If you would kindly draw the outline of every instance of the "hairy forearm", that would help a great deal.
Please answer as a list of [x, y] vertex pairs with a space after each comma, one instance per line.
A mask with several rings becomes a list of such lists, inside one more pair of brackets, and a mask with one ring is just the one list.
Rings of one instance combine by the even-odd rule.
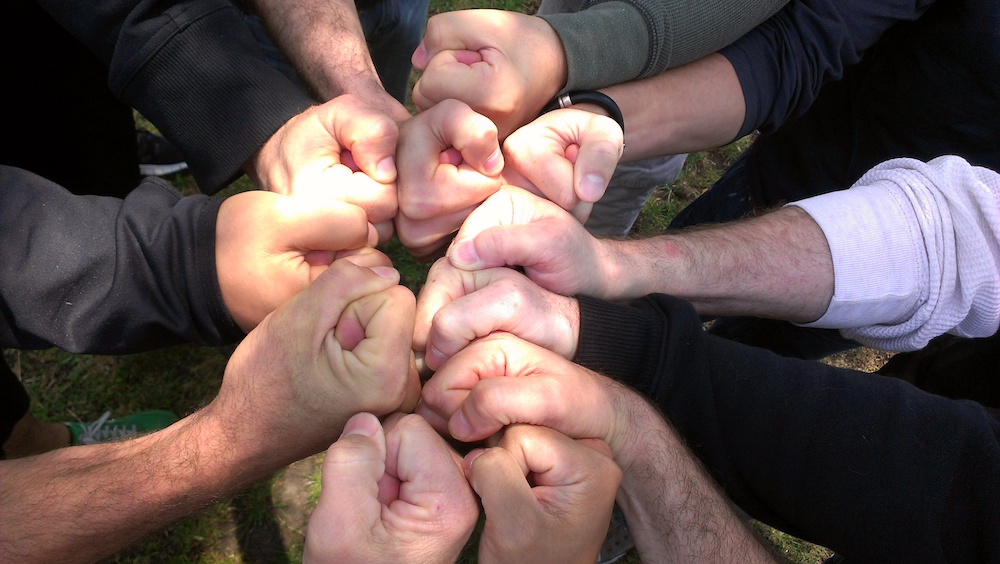
[[755, 218], [720, 226], [693, 228], [643, 240], [621, 241], [604, 241], [603, 246], [612, 248], [606, 278], [620, 284], [608, 290], [607, 299], [627, 299], [655, 293], [671, 294], [691, 301], [699, 313], [706, 315], [751, 315], [800, 322], [813, 321], [824, 314], [833, 295], [833, 263], [824, 233], [810, 216], [798, 208], [788, 207]]
[[0, 562], [91, 562], [110, 555], [181, 517], [234, 493], [254, 480], [264, 477], [268, 469], [256, 463], [249, 445], [234, 445], [223, 421], [207, 408], [160, 432], [124, 442], [59, 449], [46, 454], [0, 462]]
[[744, 122], [745, 106], [742, 88], [731, 63], [719, 54], [713, 54], [647, 79], [617, 85], [602, 90], [615, 100], [621, 109], [625, 120], [625, 151], [622, 160], [631, 161], [652, 156], [678, 154], [718, 147], [734, 140]]
[[728, 501], [697, 460], [655, 408], [636, 396], [630, 407], [633, 426], [640, 430], [620, 457], [624, 475], [617, 497], [642, 561], [651, 562], [772, 562], [776, 559], [755, 536], [745, 520], [736, 514]]
[[274, 0], [254, 0], [254, 4], [279, 47], [289, 58], [308, 85], [321, 100], [328, 100], [359, 87], [382, 86], [369, 53], [354, 3], [347, 0], [298, 0], [294, 2], [281, 2]]

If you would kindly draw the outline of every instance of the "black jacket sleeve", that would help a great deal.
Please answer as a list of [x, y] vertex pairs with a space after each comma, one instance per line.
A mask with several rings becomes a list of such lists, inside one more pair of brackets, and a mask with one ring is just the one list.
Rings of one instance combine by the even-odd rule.
[[54, 345], [71, 352], [108, 354], [133, 352], [188, 341], [212, 346], [237, 341], [242, 335], [223, 303], [215, 266], [215, 225], [221, 199], [200, 195], [183, 197], [165, 181], [150, 177], [124, 200], [94, 196], [76, 196], [48, 181], [22, 169], [0, 166], [0, 315], [0, 347], [39, 348]]
[[65, 0], [38, 0], [59, 23], [91, 49], [109, 68], [109, 83], [114, 95], [142, 113], [181, 150], [201, 189], [211, 194], [226, 186], [241, 174], [241, 167], [282, 124], [314, 103], [309, 96], [267, 63], [257, 43], [241, 21], [238, 10], [227, 0], [103, 0], [96, 2]]
[[1000, 413], [974, 402], [952, 400], [924, 392], [900, 380], [833, 367], [822, 363], [784, 358], [765, 351], [713, 337], [703, 331], [699, 317], [687, 301], [656, 294], [623, 306], [581, 297], [581, 333], [577, 362], [628, 384], [655, 401], [733, 500], [752, 516], [799, 537], [833, 549], [849, 560], [915, 562], [993, 562], [1000, 553]]
[[920, 17], [935, 0], [887, 0], [879, 2], [864, 0], [800, 0], [789, 3], [779, 12], [730, 45], [720, 51], [733, 65], [741, 84], [746, 104], [745, 121], [736, 139], [759, 129], [764, 132], [772, 131], [787, 121], [802, 114], [811, 106], [823, 84], [843, 78], [845, 67], [858, 63], [867, 50], [893, 25]]

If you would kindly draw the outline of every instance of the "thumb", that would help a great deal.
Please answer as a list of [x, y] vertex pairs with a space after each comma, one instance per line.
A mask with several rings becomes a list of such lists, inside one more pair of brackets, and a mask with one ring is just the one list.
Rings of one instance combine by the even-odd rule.
[[[552, 212], [547, 208], [558, 208], [554, 204], [523, 189], [506, 186], [488, 198], [468, 216], [456, 236], [447, 254], [454, 267], [466, 270], [476, 270], [501, 266], [530, 266], [537, 262], [539, 253], [546, 252], [544, 246], [539, 244], [540, 227], [533, 224], [543, 221]], [[557, 213], [567, 213], [559, 208]]]
[[320, 251], [335, 251], [355, 249], [367, 246], [373, 246], [377, 234], [370, 228], [365, 211], [360, 207], [316, 194], [302, 195], [287, 198], [282, 201], [282, 221], [275, 224], [275, 232], [272, 239], [279, 250]]
[[355, 531], [363, 536], [348, 535], [348, 538], [364, 538], [380, 517], [381, 506], [378, 500], [378, 482], [385, 473], [386, 443], [383, 429], [377, 417], [369, 413], [358, 413], [348, 420], [340, 437], [327, 451], [322, 468], [322, 489], [314, 516], [323, 515], [324, 527], [339, 531]]

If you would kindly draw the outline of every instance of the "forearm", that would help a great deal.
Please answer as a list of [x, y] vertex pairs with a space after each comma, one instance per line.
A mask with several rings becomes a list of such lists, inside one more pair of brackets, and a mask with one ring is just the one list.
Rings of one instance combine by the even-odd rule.
[[632, 161], [652, 156], [687, 153], [722, 146], [735, 139], [744, 121], [745, 105], [741, 85], [731, 64], [719, 54], [712, 54], [688, 64], [647, 79], [601, 89], [619, 104], [625, 123], [625, 144], [624, 161]]
[[205, 409], [157, 433], [129, 441], [60, 449], [46, 454], [0, 462], [0, 560], [7, 562], [92, 562], [111, 555], [179, 518], [233, 494], [271, 471], [256, 463], [251, 444], [232, 444], [233, 434], [222, 419]]
[[[572, 14], [538, 13], [553, 27], [560, 38], [568, 66], [567, 90], [600, 88], [623, 82], [654, 76], [669, 68], [673, 68], [715, 51], [735, 40], [783, 6], [787, 0], [769, 0], [758, 2], [747, 0], [714, 0], [692, 3], [655, 0], [592, 2], [586, 10]], [[615, 33], [595, 36], [594, 30], [615, 29]]]
[[641, 431], [628, 446], [628, 452], [617, 458], [628, 459], [623, 468], [623, 477], [617, 496], [641, 559], [650, 562], [772, 562], [776, 559], [756, 537], [743, 517], [738, 515], [715, 483], [671, 427], [654, 408], [636, 396], [628, 409], [634, 428]]
[[370, 54], [354, 2], [349, 0], [301, 0], [291, 3], [269, 0], [254, 0], [254, 5], [260, 14], [277, 44], [286, 55], [313, 92], [319, 102], [327, 101], [343, 94], [353, 94], [370, 101], [376, 96], [382, 105], [388, 105], [395, 119], [406, 119], [409, 115], [401, 104], [392, 104], [381, 82]]
[[0, 342], [4, 347], [35, 348], [55, 345], [70, 352], [109, 353], [131, 352], [188, 341], [214, 345], [232, 342], [242, 336], [223, 303], [215, 266], [215, 221], [221, 201], [202, 196], [181, 197], [171, 186], [159, 179], [149, 179], [124, 200], [77, 196], [20, 168], [0, 167], [0, 183], [5, 195], [0, 211], [0, 234], [6, 243], [0, 251], [0, 292], [7, 315], [0, 325]]
[[833, 263], [823, 232], [807, 213], [797, 208], [785, 208], [756, 218], [725, 225], [685, 230], [644, 240], [616, 241], [604, 240], [608, 267], [605, 279], [618, 283], [604, 297], [608, 299], [632, 298], [654, 293], [670, 294], [692, 301], [699, 313], [706, 315], [749, 315], [803, 322], [815, 321], [826, 311], [834, 290]]

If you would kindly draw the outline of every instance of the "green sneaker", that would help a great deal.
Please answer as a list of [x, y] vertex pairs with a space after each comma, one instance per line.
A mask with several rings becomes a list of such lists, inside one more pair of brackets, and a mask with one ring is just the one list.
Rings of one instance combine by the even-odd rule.
[[162, 429], [177, 421], [178, 417], [170, 411], [152, 410], [133, 414], [116, 419], [111, 419], [111, 411], [106, 411], [93, 423], [71, 422], [63, 423], [71, 430], [71, 445], [82, 445], [100, 443], [118, 439], [128, 438]]

